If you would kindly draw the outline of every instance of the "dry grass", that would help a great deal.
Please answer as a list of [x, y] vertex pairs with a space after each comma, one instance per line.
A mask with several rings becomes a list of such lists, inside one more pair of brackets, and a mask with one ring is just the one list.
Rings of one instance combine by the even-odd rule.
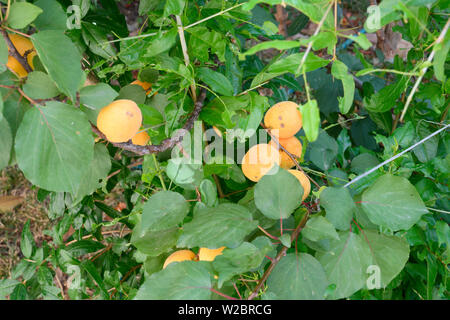
[[0, 196], [10, 195], [23, 197], [24, 201], [10, 212], [0, 212], [0, 278], [10, 277], [12, 269], [22, 256], [20, 249], [20, 238], [22, 229], [28, 219], [30, 222], [31, 231], [35, 238], [36, 243], [40, 245], [44, 238], [43, 231], [49, 229], [50, 221], [47, 216], [45, 205], [37, 200], [37, 189], [32, 187], [31, 183], [27, 181], [20, 170], [16, 167], [8, 167], [0, 172]]

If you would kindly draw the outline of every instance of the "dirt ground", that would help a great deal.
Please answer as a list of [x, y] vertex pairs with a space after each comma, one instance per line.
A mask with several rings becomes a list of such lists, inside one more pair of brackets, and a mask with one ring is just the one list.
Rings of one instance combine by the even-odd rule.
[[0, 172], [0, 197], [5, 196], [14, 196], [23, 198], [17, 198], [17, 202], [21, 202], [15, 208], [4, 212], [0, 210], [0, 278], [10, 277], [11, 270], [20, 259], [22, 257], [20, 249], [20, 238], [23, 227], [28, 220], [30, 220], [31, 233], [35, 236], [35, 240], [38, 244], [42, 242], [43, 238], [43, 231], [50, 228], [50, 221], [47, 216], [46, 203], [42, 203], [37, 200], [37, 189], [32, 187], [31, 183], [27, 181], [20, 170], [15, 166], [6, 168]]

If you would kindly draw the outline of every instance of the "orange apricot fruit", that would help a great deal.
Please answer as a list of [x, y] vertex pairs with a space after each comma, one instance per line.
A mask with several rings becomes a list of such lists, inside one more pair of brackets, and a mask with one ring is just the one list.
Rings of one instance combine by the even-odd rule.
[[[9, 34], [8, 36], [20, 55], [24, 56], [25, 52], [32, 50], [27, 56], [27, 61], [30, 67], [34, 70], [33, 59], [36, 55], [36, 52], [32, 43], [29, 39], [20, 35], [16, 34]], [[20, 78], [26, 77], [28, 73], [25, 69], [19, 62], [17, 59], [9, 55], [8, 58], [7, 67]]]
[[121, 99], [115, 101], [101, 109], [97, 118], [97, 127], [106, 137], [108, 141], [116, 143], [126, 142], [133, 138], [137, 133], [142, 123], [142, 113], [138, 106], [134, 101], [126, 99]]
[[147, 132], [146, 131], [142, 131], [138, 133], [132, 138], [132, 143], [136, 145], [140, 145], [143, 146], [147, 145], [147, 144], [150, 139], [150, 138]]
[[222, 252], [226, 247], [224, 246], [219, 248], [218, 249], [200, 248], [199, 251], [198, 255], [199, 261], [214, 261], [215, 257], [222, 254]]
[[189, 260], [194, 260], [196, 257], [195, 253], [193, 251], [189, 250], [180, 250], [173, 252], [165, 261], [163, 267], [164, 270], [170, 263], [176, 262], [179, 262]]
[[264, 124], [268, 130], [269, 129], [271, 133], [277, 137], [282, 138], [288, 138], [293, 136], [301, 129], [302, 125], [302, 116], [299, 110], [299, 106], [295, 103], [290, 101], [284, 101], [276, 104], [271, 107], [266, 113], [264, 117]]
[[151, 91], [151, 83], [145, 82], [138, 80], [136, 80], [131, 83], [132, 84], [141, 86], [144, 90], [145, 92], [146, 90], [146, 94], [149, 94]]
[[242, 160], [242, 170], [245, 176], [249, 179], [255, 182], [259, 181], [274, 165], [280, 163], [280, 156], [278, 150], [271, 145], [267, 144], [258, 144], [253, 146], [252, 146], [244, 156]]
[[[300, 158], [302, 154], [302, 145], [298, 138], [294, 136], [283, 139], [279, 138], [278, 140], [279, 144], [283, 147], [292, 155], [297, 158]], [[279, 148], [280, 158], [280, 167], [285, 169], [289, 169], [295, 166], [295, 164], [285, 151]], [[278, 148], [276, 141], [272, 140], [268, 143], [276, 148]]]
[[307, 197], [309, 194], [311, 190], [311, 185], [308, 177], [302, 172], [298, 170], [294, 170], [287, 170], [292, 174], [298, 179], [302, 186], [304, 193], [303, 191], [302, 201], [304, 201]]

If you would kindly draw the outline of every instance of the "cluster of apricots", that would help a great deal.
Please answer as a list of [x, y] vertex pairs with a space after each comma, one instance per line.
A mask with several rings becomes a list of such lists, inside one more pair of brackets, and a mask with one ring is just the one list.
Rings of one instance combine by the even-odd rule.
[[[125, 99], [115, 101], [101, 109], [97, 118], [97, 125], [99, 129], [106, 137], [109, 141], [117, 143], [132, 140], [132, 143], [139, 145], [146, 145], [150, 138], [146, 131], [139, 131], [142, 123], [142, 116], [141, 111], [134, 101]], [[35, 49], [31, 41], [26, 37], [16, 34], [8, 34], [9, 38], [20, 55], [25, 56], [30, 67], [34, 70], [33, 59], [36, 55]], [[20, 78], [26, 77], [28, 73], [15, 57], [8, 55], [7, 67]], [[131, 84], [140, 86], [145, 90], [148, 95], [151, 91], [151, 83], [135, 80]], [[85, 85], [91, 84], [88, 80]]]
[[[13, 33], [15, 34], [9, 34], [8, 36], [14, 46], [17, 50], [20, 55], [23, 56], [26, 54], [27, 61], [30, 67], [34, 70], [33, 59], [36, 55], [35, 49], [31, 41], [27, 38], [23, 36]], [[7, 67], [20, 78], [27, 77], [28, 73], [25, 69], [15, 57], [8, 55]]]
[[[119, 99], [102, 108], [99, 113], [97, 119], [97, 127], [106, 137], [108, 141], [115, 143], [127, 142], [131, 139], [132, 143], [138, 145], [146, 146], [150, 138], [146, 131], [139, 131], [142, 124], [142, 114], [140, 109], [134, 101], [127, 99]], [[151, 91], [151, 85], [152, 84], [138, 80], [134, 80], [131, 84], [140, 86], [145, 90], [147, 94]]]
[[[291, 169], [295, 164], [288, 154], [281, 149], [273, 139], [267, 144], [263, 143], [255, 145], [249, 149], [242, 160], [242, 169], [245, 176], [249, 179], [255, 182], [259, 181], [262, 177], [270, 171], [275, 164], [284, 169], [286, 169], [298, 179], [302, 186], [304, 191], [302, 201], [309, 195], [311, 188], [310, 182], [308, 178], [302, 171]], [[295, 135], [302, 127], [302, 116], [299, 107], [296, 103], [288, 101], [283, 101], [272, 106], [266, 113], [264, 119], [264, 124], [266, 128], [278, 141], [281, 146], [294, 157], [300, 158], [302, 154], [302, 144]]]
[[189, 250], [180, 250], [176, 251], [169, 256], [165, 261], [164, 266], [163, 264], [163, 269], [167, 267], [170, 263], [175, 262], [179, 262], [188, 260], [195, 261], [214, 261], [217, 255], [221, 255], [225, 247], [221, 247], [217, 249], [200, 248], [197, 256], [193, 251]]

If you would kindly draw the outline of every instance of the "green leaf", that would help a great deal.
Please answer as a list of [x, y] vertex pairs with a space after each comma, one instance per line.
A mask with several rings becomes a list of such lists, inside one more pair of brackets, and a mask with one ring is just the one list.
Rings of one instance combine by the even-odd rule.
[[408, 78], [403, 76], [400, 80], [396, 81], [395, 83], [384, 87], [379, 91], [368, 98], [364, 96], [363, 102], [366, 109], [372, 112], [385, 112], [395, 107], [395, 104], [401, 93], [405, 91], [408, 80]]
[[9, 279], [0, 279], [0, 300], [6, 299], [5, 298], [6, 296], [11, 294], [14, 290], [16, 286], [20, 284], [21, 283], [17, 280]]
[[151, 43], [147, 46], [147, 50], [145, 55], [143, 56], [148, 57], [153, 57], [159, 55], [164, 52], [169, 50], [170, 49], [175, 45], [177, 36], [177, 30], [178, 29], [174, 28], [159, 37], [152, 39]]
[[106, 247], [105, 246], [105, 245], [97, 241], [96, 241], [89, 239], [84, 239], [77, 241], [70, 244], [65, 247], [65, 248], [73, 257], [77, 257], [88, 253], [92, 253], [100, 250]]
[[227, 45], [227, 41], [224, 39], [224, 35], [222, 33], [211, 30], [203, 26], [197, 26], [185, 30], [191, 34], [189, 41], [188, 48], [189, 53], [203, 62], [207, 62], [209, 59], [209, 55], [208, 51], [211, 50], [211, 53], [216, 54], [218, 58], [221, 62], [225, 62], [225, 54]]
[[165, 4], [163, 17], [167, 17], [171, 15], [182, 15], [184, 7], [185, 7], [185, 0], [167, 0]]
[[350, 228], [350, 224], [356, 209], [355, 203], [350, 194], [347, 188], [339, 187], [326, 187], [320, 194], [320, 205], [325, 208], [326, 212], [326, 217], [337, 229], [342, 230], [347, 230]]
[[282, 245], [288, 248], [292, 247], [291, 246], [292, 241], [291, 240], [291, 235], [287, 233], [285, 233], [279, 237], [279, 239]]
[[146, 99], [146, 92], [141, 86], [133, 84], [129, 84], [121, 88], [117, 97], [117, 99], [126, 99], [134, 101], [137, 104], [144, 104]]
[[176, 184], [186, 189], [193, 190], [199, 186], [204, 177], [202, 168], [202, 164], [197, 164], [191, 163], [191, 160], [184, 158], [173, 158], [169, 160], [166, 170], [167, 176]]
[[428, 212], [420, 196], [415, 188], [406, 178], [402, 177], [385, 174], [377, 179], [362, 195], [362, 207], [367, 214], [369, 219], [375, 224], [388, 228], [393, 231], [402, 230], [407, 230], [420, 220], [421, 216]]
[[31, 257], [33, 253], [33, 248], [35, 245], [34, 238], [30, 230], [30, 220], [27, 220], [22, 230], [21, 236], [20, 247], [23, 255], [27, 258], [31, 258]]
[[267, 217], [274, 219], [286, 219], [300, 206], [303, 193], [303, 189], [297, 178], [286, 170], [276, 167], [273, 174], [270, 172], [262, 177], [258, 183], [256, 184], [254, 193], [256, 207]]
[[153, 274], [148, 278], [145, 281], [139, 289], [134, 299], [139, 300], [208, 300], [211, 296], [210, 288], [212, 288], [211, 277], [205, 263], [190, 261], [182, 261], [184, 262], [173, 263], [161, 271]]
[[94, 24], [82, 21], [82, 36], [85, 43], [93, 53], [106, 59], [110, 59], [116, 56], [116, 50], [108, 40], [107, 36], [101, 28]]
[[145, 232], [150, 231], [159, 231], [175, 227], [180, 223], [181, 223], [189, 211], [189, 205], [185, 198], [179, 193], [171, 191], [159, 191], [161, 192], [154, 193], [147, 201], [144, 205], [141, 221], [141, 227]]
[[[240, 142], [244, 142], [254, 134], [256, 133], [264, 116], [264, 112], [270, 107], [267, 97], [261, 96], [254, 92], [250, 92], [247, 96], [246, 94], [245, 97], [249, 97], [248, 101], [248, 105], [243, 104], [239, 107], [245, 112], [239, 112], [239, 118], [237, 126], [238, 128], [243, 130], [245, 133], [235, 135], [234, 138], [237, 138]], [[230, 136], [226, 137], [230, 139]]]
[[285, 300], [323, 300], [328, 285], [328, 281], [324, 269], [318, 261], [312, 256], [306, 253], [291, 253], [283, 257], [273, 270], [267, 280], [268, 293], [272, 293], [276, 295], [276, 299]]
[[308, 144], [307, 149], [307, 157], [318, 167], [324, 171], [329, 170], [336, 159], [338, 152], [338, 145], [335, 139], [331, 138], [324, 130], [320, 129], [319, 134], [317, 140], [313, 142]]
[[357, 156], [352, 160], [351, 165], [351, 171], [359, 175], [378, 165], [380, 163], [377, 157], [372, 154], [368, 153], [362, 153]]
[[91, 164], [94, 152], [94, 141], [90, 125], [82, 111], [71, 106], [58, 102], [52, 101], [47, 103], [44, 107], [37, 105], [27, 111], [19, 128], [16, 135], [15, 147], [16, 155], [19, 166], [26, 176], [33, 184], [50, 191], [64, 192], [75, 192], [84, 176], [86, 168]]
[[222, 287], [223, 283], [236, 275], [257, 269], [263, 261], [267, 250], [261, 250], [252, 243], [244, 242], [239, 247], [232, 249], [225, 249], [221, 255], [217, 256], [213, 262], [213, 268], [217, 271], [219, 276], [218, 283], [219, 288]]
[[102, 184], [106, 184], [106, 178], [111, 168], [111, 158], [108, 152], [107, 147], [103, 144], [97, 143], [94, 147], [94, 155], [90, 165], [85, 169], [85, 173], [75, 193], [73, 193], [73, 202], [75, 203], [82, 200], [84, 196], [92, 194], [96, 190], [102, 186]]
[[145, 254], [149, 256], [158, 256], [163, 253], [170, 251], [174, 247], [177, 241], [179, 234], [178, 226], [168, 229], [156, 231], [150, 231], [146, 230], [141, 227], [141, 221], [134, 227], [131, 239], [131, 243], [140, 251]]
[[[6, 70], [6, 66], [3, 66], [7, 64], [8, 60], [9, 53], [8, 51], [8, 47], [4, 38], [2, 37], [0, 40], [0, 64], [1, 70], [0, 68], [0, 73]], [[1, 114], [0, 116], [1, 118]]]
[[59, 93], [58, 89], [55, 84], [52, 80], [45, 72], [35, 71], [28, 74], [27, 80], [23, 88], [26, 95], [33, 99], [49, 99], [54, 97], [58, 95]]
[[118, 94], [112, 87], [105, 83], [99, 83], [99, 84], [87, 86], [81, 88], [80, 93], [80, 102], [83, 106], [80, 107], [86, 114], [88, 118], [92, 123], [96, 124], [99, 111], [104, 107], [111, 103], [118, 95]]
[[232, 96], [234, 91], [232, 86], [229, 80], [222, 74], [218, 72], [205, 67], [198, 69], [197, 75], [199, 78], [201, 80], [209, 86], [210, 86], [213, 91], [222, 95], [228, 96]]
[[[303, 70], [297, 70], [305, 53], [297, 53], [288, 56], [275, 62], [267, 68], [267, 70], [263, 71], [256, 75], [251, 84], [251, 87], [254, 87], [273, 78], [277, 77], [286, 73], [292, 73], [296, 76], [299, 76]], [[311, 53], [307, 57], [304, 63], [303, 68], [304, 72], [309, 72], [325, 66], [330, 62]]]
[[436, 45], [435, 49], [435, 56], [433, 62], [433, 66], [435, 75], [437, 79], [443, 82], [444, 82], [446, 78], [445, 73], [445, 63], [448, 57], [449, 52], [450, 48], [450, 34], [448, 31], [446, 35], [446, 36], [442, 42]]
[[[420, 162], [425, 163], [432, 160], [436, 157], [439, 141], [439, 136], [434, 136], [429, 139], [423, 143], [419, 145], [413, 149], [414, 154]], [[432, 133], [429, 127], [424, 122], [420, 122], [417, 126], [416, 131], [416, 136], [415, 140], [418, 142], [419, 140], [423, 139]]]
[[[289, 0], [251, 0], [243, 5], [243, 10], [250, 10], [254, 8], [256, 4], [261, 3], [267, 3], [271, 5], [280, 4], [292, 6], [306, 15], [315, 23], [319, 23], [322, 18], [325, 14], [326, 10], [328, 6], [328, 1], [311, 1]], [[324, 22], [324, 26], [328, 28], [332, 28], [334, 24], [333, 23], [333, 16], [330, 11]]]
[[0, 136], [2, 137], [0, 140], [0, 170], [1, 170], [6, 167], [9, 163], [12, 147], [13, 142], [13, 138], [9, 124], [5, 117], [3, 117], [0, 121]]
[[355, 83], [353, 77], [348, 72], [348, 67], [342, 62], [336, 59], [333, 63], [331, 71], [333, 76], [341, 80], [343, 85], [344, 91], [344, 97], [338, 97], [339, 102], [339, 106], [340, 112], [344, 114], [348, 113], [352, 106], [355, 92]]
[[300, 106], [300, 110], [302, 115], [303, 129], [307, 138], [309, 142], [314, 142], [317, 138], [319, 134], [320, 124], [320, 112], [317, 104], [317, 100], [309, 100], [308, 102]]
[[205, 208], [197, 212], [194, 216], [193, 220], [183, 225], [183, 232], [178, 241], [177, 247], [200, 247], [217, 248], [224, 246], [230, 248], [234, 248], [240, 245], [243, 241], [245, 237], [257, 227], [258, 222], [253, 220], [251, 213], [245, 207], [231, 203], [225, 203], [213, 208]]
[[379, 267], [381, 272], [381, 286], [384, 288], [397, 276], [404, 267], [407, 261], [408, 261], [410, 248], [406, 239], [391, 235], [386, 235], [373, 230], [364, 230], [363, 236], [367, 238], [373, 257], [373, 264]]
[[60, 91], [68, 95], [72, 101], [76, 101], [76, 92], [80, 85], [83, 78], [83, 72], [81, 68], [81, 55], [74, 43], [60, 31], [52, 30], [45, 30], [32, 35], [31, 39], [41, 61], [51, 78], [53, 79]]
[[270, 49], [271, 48], [279, 50], [287, 50], [293, 48], [299, 47], [301, 42], [297, 41], [281, 40], [274, 40], [272, 41], [268, 41], [262, 42], [254, 46], [248, 50], [244, 53], [240, 55], [240, 58], [243, 59], [248, 55], [253, 55], [257, 52], [264, 50]]
[[210, 207], [214, 207], [218, 204], [218, 200], [217, 189], [215, 185], [212, 181], [208, 179], [204, 179], [201, 183], [199, 187], [199, 189], [201, 196], [201, 201], [206, 205]]
[[67, 27], [67, 16], [61, 5], [57, 1], [51, 0], [38, 0], [33, 4], [39, 7], [44, 11], [39, 15], [34, 22], [34, 24], [38, 30], [65, 30]]
[[325, 217], [321, 216], [312, 216], [307, 222], [304, 228], [301, 232], [302, 236], [309, 240], [313, 241], [317, 241], [325, 239], [334, 239], [339, 240], [339, 237], [332, 223], [329, 222]]
[[43, 10], [37, 6], [27, 2], [13, 2], [10, 7], [10, 10], [8, 18], [8, 24], [10, 28], [16, 29], [20, 29], [24, 28], [36, 19], [37, 16], [41, 14]]
[[360, 289], [365, 285], [367, 278], [366, 270], [372, 263], [372, 258], [369, 246], [361, 237], [351, 232], [339, 232], [339, 236], [340, 240], [331, 241], [330, 250], [326, 252], [317, 252], [316, 257], [324, 268], [330, 283], [336, 285], [336, 289], [330, 297], [337, 299], [348, 297]]
[[348, 38], [352, 40], [358, 44], [363, 50], [368, 50], [372, 45], [372, 43], [368, 40], [366, 35], [362, 33], [359, 33], [358, 36], [350, 35]]

